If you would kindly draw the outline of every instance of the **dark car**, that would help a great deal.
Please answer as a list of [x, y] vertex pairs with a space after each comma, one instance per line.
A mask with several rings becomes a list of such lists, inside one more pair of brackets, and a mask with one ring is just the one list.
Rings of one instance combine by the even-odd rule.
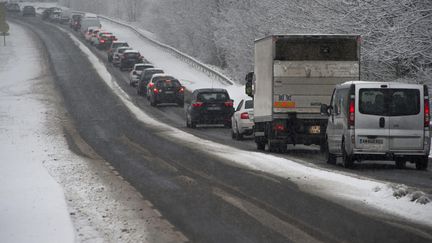
[[126, 50], [121, 57], [120, 60], [119, 66], [121, 71], [133, 68], [133, 66], [137, 63], [141, 63], [143, 62], [143, 58], [139, 52], [134, 50]]
[[18, 3], [10, 3], [6, 5], [6, 8], [7, 12], [15, 14], [20, 13], [21, 11], [20, 7]]
[[36, 11], [34, 7], [32, 6], [24, 6], [22, 12], [22, 16], [36, 16]]
[[110, 47], [114, 40], [115, 42], [117, 39], [114, 35], [110, 34], [104, 34], [100, 36], [99, 43], [95, 46], [100, 50], [106, 50]]
[[119, 47], [129, 47], [128, 43], [123, 41], [113, 41], [107, 51], [108, 61], [108, 62], [112, 62], [114, 50]]
[[70, 25], [70, 27], [76, 31], [80, 30], [81, 26], [81, 22], [82, 16], [81, 14], [73, 14], [71, 17], [69, 25]]
[[61, 9], [56, 7], [52, 7], [45, 9], [42, 13], [42, 19], [44, 20], [48, 20], [53, 21], [54, 18], [57, 13], [61, 13]]
[[146, 95], [147, 93], [147, 85], [154, 74], [160, 74], [165, 72], [161, 69], [155, 68], [148, 68], [150, 69], [145, 69], [141, 74], [138, 81], [137, 90], [137, 94], [140, 95]]
[[233, 103], [228, 93], [225, 89], [213, 89], [198, 89], [193, 92], [191, 96], [191, 101], [186, 110], [186, 123], [187, 127], [195, 128], [197, 124], [222, 124], [226, 127], [231, 127], [231, 117], [234, 112]]
[[155, 81], [153, 88], [149, 93], [149, 100], [151, 105], [154, 106], [164, 103], [175, 103], [183, 107], [184, 103], [184, 88], [177, 79], [166, 79], [162, 80]]

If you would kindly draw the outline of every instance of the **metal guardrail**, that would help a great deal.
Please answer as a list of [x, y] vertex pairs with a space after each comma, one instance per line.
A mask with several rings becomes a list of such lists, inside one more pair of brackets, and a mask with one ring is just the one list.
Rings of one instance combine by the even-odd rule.
[[207, 74], [211, 78], [213, 78], [224, 84], [229, 85], [234, 85], [234, 82], [223, 74], [211, 68], [192, 57], [179, 51], [172, 47], [168, 45], [164, 44], [149, 37], [144, 33], [143, 33], [137, 28], [131, 25], [118, 20], [113, 19], [102, 15], [98, 15], [99, 18], [112, 22], [116, 24], [121, 25], [130, 29], [146, 40], [176, 56], [178, 58], [187, 63], [193, 67]]

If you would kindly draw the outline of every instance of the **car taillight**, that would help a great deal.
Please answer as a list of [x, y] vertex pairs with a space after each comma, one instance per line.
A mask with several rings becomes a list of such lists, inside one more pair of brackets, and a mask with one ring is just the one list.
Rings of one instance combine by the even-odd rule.
[[153, 89], [154, 94], [158, 94], [160, 91], [156, 88]]
[[182, 87], [181, 87], [178, 92], [181, 93], [185, 92], [184, 91], [184, 88]]
[[155, 83], [150, 83], [149, 86], [149, 88], [153, 88], [154, 84]]
[[106, 41], [102, 39], [101, 38], [100, 42], [103, 43]]
[[242, 113], [240, 115], [241, 120], [242, 119], [249, 119], [249, 114], [246, 112]]
[[355, 101], [352, 99], [351, 98], [349, 105], [349, 109], [348, 124], [350, 127], [354, 127], [355, 123]]
[[203, 102], [196, 102], [191, 104], [193, 105], [191, 106], [195, 107], [199, 107], [203, 106]]
[[229, 107], [233, 107], [233, 102], [231, 101], [227, 101], [223, 103], [226, 105], [224, 106]]
[[424, 99], [424, 127], [429, 127], [430, 119], [430, 108], [429, 99]]
[[285, 130], [285, 126], [282, 124], [275, 124], [274, 126], [274, 130], [277, 131], [284, 131]]

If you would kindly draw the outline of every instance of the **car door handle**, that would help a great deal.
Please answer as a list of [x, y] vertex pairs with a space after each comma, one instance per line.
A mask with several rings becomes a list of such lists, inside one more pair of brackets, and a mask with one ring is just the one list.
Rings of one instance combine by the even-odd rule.
[[384, 128], [385, 126], [385, 119], [386, 118], [382, 117], [379, 119], [379, 124], [380, 128]]

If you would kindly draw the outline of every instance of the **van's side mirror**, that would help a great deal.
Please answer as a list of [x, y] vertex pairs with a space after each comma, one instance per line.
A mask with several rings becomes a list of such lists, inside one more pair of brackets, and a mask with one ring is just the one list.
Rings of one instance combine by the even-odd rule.
[[325, 115], [330, 116], [332, 108], [333, 107], [326, 105], [328, 104], [321, 104], [321, 108], [320, 109], [321, 115]]
[[253, 87], [252, 89], [253, 83], [253, 78], [254, 72], [250, 72], [246, 75], [245, 79], [246, 83], [245, 84], [245, 92], [248, 96], [253, 97]]

